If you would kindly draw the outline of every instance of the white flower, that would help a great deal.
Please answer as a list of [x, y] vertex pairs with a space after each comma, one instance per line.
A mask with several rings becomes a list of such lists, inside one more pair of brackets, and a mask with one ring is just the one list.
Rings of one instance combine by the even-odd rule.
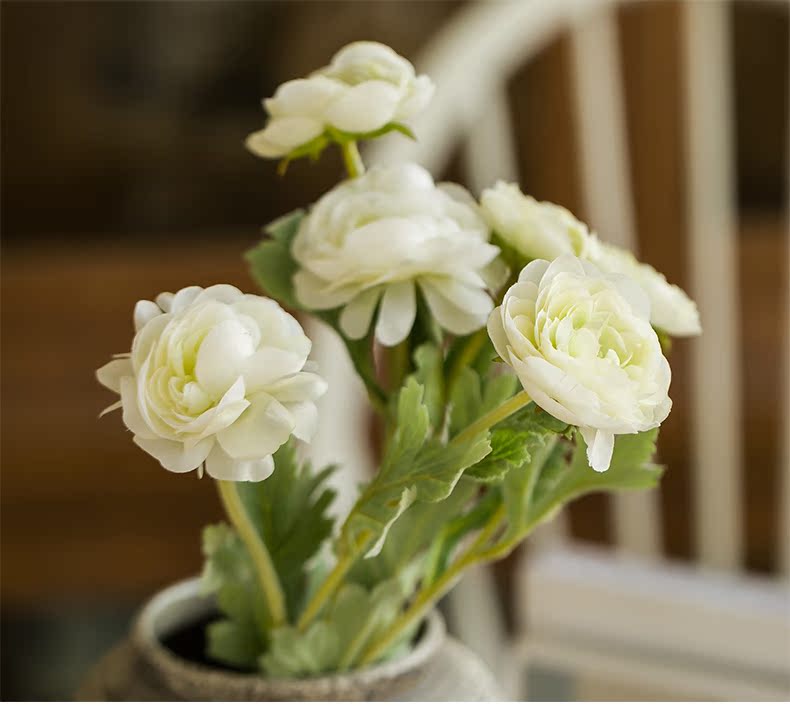
[[495, 186], [484, 191], [481, 198], [482, 212], [493, 231], [527, 260], [538, 259], [552, 260], [564, 254], [572, 254], [593, 262], [601, 271], [623, 274], [634, 280], [645, 290], [651, 304], [651, 324], [673, 336], [688, 336], [701, 334], [699, 314], [696, 305], [681, 288], [668, 283], [665, 277], [649, 265], [639, 262], [630, 252], [598, 240], [585, 224], [563, 207], [547, 202], [539, 202], [521, 192], [517, 185], [498, 182]]
[[668, 391], [671, 375], [669, 364], [662, 353], [658, 338], [649, 321], [649, 302], [640, 287], [624, 276], [603, 273], [593, 265], [571, 255], [565, 255], [552, 262], [537, 259], [525, 267], [516, 283], [506, 293], [502, 305], [492, 312], [488, 324], [489, 334], [500, 357], [515, 370], [525, 390], [537, 405], [564, 422], [578, 426], [588, 446], [588, 461], [597, 472], [609, 468], [616, 434], [631, 434], [657, 427], [667, 416], [671, 407]]
[[264, 101], [264, 106], [270, 117], [266, 128], [247, 137], [247, 147], [261, 157], [273, 158], [280, 157], [323, 134], [327, 127], [354, 134], [373, 132], [392, 122], [403, 123], [424, 110], [433, 95], [434, 85], [426, 75], [416, 76], [412, 64], [385, 45], [375, 42], [356, 42], [346, 46], [335, 55], [329, 65], [306, 78], [289, 81], [280, 86], [273, 97]]
[[651, 324], [672, 336], [692, 336], [701, 334], [701, 326], [699, 314], [696, 304], [681, 288], [668, 282], [665, 276], [646, 263], [641, 263], [627, 250], [595, 240], [586, 257], [604, 271], [626, 275], [638, 283], [645, 291], [650, 301], [651, 309]]
[[467, 334], [483, 326], [494, 304], [485, 289], [501, 285], [502, 263], [496, 259], [500, 249], [489, 243], [489, 232], [469, 195], [459, 187], [438, 188], [427, 171], [413, 163], [387, 167], [375, 167], [361, 177], [344, 182], [323, 196], [303, 220], [292, 244], [292, 254], [301, 267], [293, 279], [298, 300], [306, 307], [317, 311], [343, 307], [339, 323], [347, 337], [358, 340], [366, 335], [380, 300], [375, 336], [383, 345], [392, 346], [406, 338], [412, 327], [417, 310], [416, 284], [437, 322], [453, 334]]
[[263, 480], [274, 471], [272, 454], [293, 435], [306, 441], [313, 435], [317, 413], [314, 401], [326, 390], [326, 382], [316, 374], [305, 369], [311, 343], [296, 320], [271, 299], [243, 293], [229, 285], [217, 285], [205, 289], [195, 286], [159, 295], [155, 301], [138, 301], [134, 313], [136, 333], [130, 355], [118, 358], [96, 371], [99, 382], [122, 396], [119, 402], [104, 411], [122, 407], [124, 424], [134, 433], [134, 442], [157, 459], [168, 471], [185, 472], [204, 466], [209, 475], [221, 480]]
[[565, 208], [549, 202], [539, 202], [532, 197], [522, 193], [517, 185], [498, 181], [494, 187], [484, 190], [481, 197], [482, 212], [492, 230], [526, 259], [543, 259], [552, 260], [564, 254], [571, 254], [582, 257], [586, 256], [590, 240], [589, 228]]

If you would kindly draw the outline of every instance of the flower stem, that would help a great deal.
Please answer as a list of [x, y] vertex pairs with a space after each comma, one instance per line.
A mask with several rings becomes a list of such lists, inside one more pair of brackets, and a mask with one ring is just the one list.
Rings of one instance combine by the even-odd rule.
[[266, 599], [273, 627], [284, 624], [287, 620], [284, 594], [270, 555], [266, 546], [252, 522], [244, 507], [235, 482], [218, 480], [217, 484], [221, 500], [226, 513], [243, 541], [253, 561], [263, 593]]
[[[474, 564], [490, 562], [506, 556], [531, 533], [533, 529], [550, 515], [557, 504], [548, 503], [532, 516], [518, 532], [508, 533], [497, 542], [497, 534], [507, 517], [507, 507], [503, 502], [490, 517], [469, 547], [439, 576], [425, 585], [417, 593], [414, 600], [407, 610], [391, 625], [387, 631], [362, 654], [359, 664], [366, 665], [382, 657], [391, 646], [408, 630], [421, 620], [436, 602], [449, 591], [465, 569]], [[534, 473], [539, 473], [545, 462], [548, 452], [541, 459]], [[547, 446], [549, 452], [554, 446], [555, 440]]]
[[327, 576], [302, 613], [297, 624], [297, 628], [301, 631], [305, 629], [320, 612], [327, 601], [330, 599], [350, 568], [353, 562], [353, 558], [348, 556], [340, 558], [331, 573]]
[[362, 175], [365, 173], [365, 167], [359, 152], [356, 141], [351, 140], [340, 144], [342, 154], [345, 167], [349, 177], [353, 179]]
[[527, 392], [522, 390], [522, 391], [483, 416], [468, 426], [452, 439], [451, 443], [458, 443], [469, 440], [482, 432], [487, 430], [516, 412], [528, 404], [532, 400]]
[[462, 371], [472, 363], [479, 353], [488, 338], [487, 330], [483, 328], [469, 338], [463, 347], [449, 373], [446, 388], [449, 395]]
[[436, 582], [419, 591], [411, 605], [391, 626], [384, 635], [374, 642], [362, 655], [359, 662], [359, 666], [363, 666], [375, 661], [381, 657], [400, 637], [405, 631], [421, 620], [439, 598], [448, 592], [464, 569], [474, 561], [468, 552], [453, 564]]

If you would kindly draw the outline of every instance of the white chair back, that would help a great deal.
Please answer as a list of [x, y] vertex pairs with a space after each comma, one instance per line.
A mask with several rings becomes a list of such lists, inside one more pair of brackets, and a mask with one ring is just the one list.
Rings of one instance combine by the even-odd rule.
[[[563, 31], [571, 32], [573, 88], [583, 197], [590, 224], [608, 240], [637, 250], [616, 16], [617, 0], [523, 0], [519, 2], [476, 2], [465, 7], [438, 33], [416, 63], [419, 70], [429, 74], [439, 87], [433, 103], [417, 125], [418, 143], [382, 139], [366, 155], [377, 162], [415, 160], [439, 174], [460, 144], [470, 187], [476, 192], [500, 178], [518, 181], [516, 152], [506, 88], [509, 77]], [[736, 229], [729, 2], [684, 2], [685, 149], [688, 237], [689, 290], [700, 308], [705, 334], [692, 343], [692, 421], [693, 533], [697, 560], [705, 566], [737, 572], [743, 561], [741, 474], [742, 442]], [[616, 547], [648, 556], [661, 555], [661, 520], [656, 492], [618, 495], [613, 500], [614, 535]], [[784, 570], [790, 572], [790, 363], [785, 355], [784, 411], [779, 435], [785, 442], [782, 476], [781, 523], [777, 528]], [[783, 328], [790, 332], [790, 304]]]

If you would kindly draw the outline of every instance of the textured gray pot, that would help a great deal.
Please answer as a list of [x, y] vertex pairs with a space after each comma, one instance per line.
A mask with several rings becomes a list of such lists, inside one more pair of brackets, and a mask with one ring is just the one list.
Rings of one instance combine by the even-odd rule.
[[143, 608], [136, 620], [130, 637], [107, 654], [92, 671], [77, 694], [79, 700], [285, 701], [290, 700], [328, 701], [337, 700], [447, 701], [484, 701], [501, 699], [493, 677], [477, 655], [446, 634], [442, 617], [436, 610], [429, 615], [420, 639], [409, 653], [385, 663], [351, 672], [304, 679], [267, 679], [261, 676], [231, 672], [187, 661], [169, 650], [161, 642], [162, 637], [205, 616], [214, 607], [211, 599], [199, 594], [199, 580], [191, 579], [172, 586], [155, 595]]

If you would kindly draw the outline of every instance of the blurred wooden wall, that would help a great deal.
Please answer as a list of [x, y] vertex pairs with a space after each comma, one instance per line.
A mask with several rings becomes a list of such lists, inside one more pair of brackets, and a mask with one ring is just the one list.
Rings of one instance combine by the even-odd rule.
[[[273, 165], [254, 160], [240, 148], [244, 135], [262, 122], [258, 100], [282, 80], [319, 66], [340, 44], [361, 37], [381, 39], [411, 57], [459, 3], [288, 3], [215, 3], [157, 3], [149, 15], [134, 3], [6, 3], [2, 4], [3, 181], [1, 578], [3, 607], [38, 607], [77, 597], [136, 600], [159, 585], [199, 570], [199, 527], [221, 516], [210, 480], [166, 473], [135, 447], [117, 415], [96, 419], [112, 397], [94, 381], [93, 370], [130, 343], [132, 306], [137, 299], [193, 283], [229, 282], [252, 289], [240, 252], [256, 241], [258, 224], [316, 197], [341, 175], [335, 155], [315, 169], [297, 163], [283, 181], [274, 176]], [[782, 156], [786, 154], [787, 18], [767, 17], [758, 3], [737, 3], [734, 12], [739, 173], [745, 391], [747, 566], [760, 571], [774, 570], [778, 454], [776, 382], [781, 355], [778, 285], [785, 262]], [[645, 2], [627, 8], [619, 14], [641, 255], [679, 284], [687, 283], [682, 256], [685, 233], [678, 4]], [[563, 203], [583, 217], [573, 133], [567, 41], [561, 39], [512, 79], [511, 96], [518, 126], [522, 187], [537, 197]], [[111, 56], [121, 74], [123, 53], [113, 41], [129, 25], [154, 45], [163, 29], [185, 22], [184, 6], [207, 6], [211, 22], [231, 33], [232, 42], [216, 41], [204, 84], [190, 83], [190, 57], [206, 50], [204, 25], [184, 29], [193, 42], [169, 58], [169, 82], [151, 64], [114, 98], [96, 91], [96, 75], [106, 76]], [[687, 376], [689, 342], [679, 342], [672, 355], [675, 408], [661, 435], [660, 459], [670, 467], [662, 487], [667, 550], [675, 557], [691, 557]], [[577, 503], [571, 513], [574, 533], [596, 541], [609, 541], [606, 497], [593, 497]]]

